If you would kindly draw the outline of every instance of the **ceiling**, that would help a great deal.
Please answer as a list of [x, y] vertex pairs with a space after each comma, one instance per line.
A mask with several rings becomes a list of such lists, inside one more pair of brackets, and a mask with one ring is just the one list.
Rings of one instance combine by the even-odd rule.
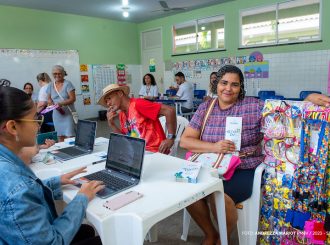
[[80, 15], [87, 16], [105, 18], [115, 20], [126, 21], [138, 23], [171, 15], [199, 8], [227, 2], [232, 0], [165, 0], [169, 8], [185, 8], [185, 10], [178, 10], [162, 11], [162, 7], [158, 0], [129, 0], [129, 9], [128, 11], [130, 15], [127, 19], [122, 16], [122, 9], [121, 0], [46, 0], [0, 0], [0, 5], [4, 5], [35, 9]]

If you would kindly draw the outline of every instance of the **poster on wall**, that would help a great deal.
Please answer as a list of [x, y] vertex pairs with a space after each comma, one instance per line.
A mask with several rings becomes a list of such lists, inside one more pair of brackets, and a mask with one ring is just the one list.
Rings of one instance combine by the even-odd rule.
[[86, 105], [91, 105], [91, 98], [90, 94], [85, 94], [87, 95], [83, 95], [83, 104]]
[[117, 71], [117, 81], [118, 85], [126, 85], [126, 68], [125, 64], [118, 64], [116, 65]]
[[155, 72], [156, 70], [156, 62], [154, 58], [150, 58], [149, 63], [149, 72]]
[[268, 78], [269, 76], [269, 62], [267, 61], [264, 61], [260, 62], [249, 62], [245, 63], [244, 68], [244, 73], [246, 78]]
[[88, 65], [86, 64], [81, 64], [80, 67], [80, 72], [88, 72]]
[[84, 83], [88, 83], [89, 82], [88, 75], [89, 74], [85, 74], [81, 75], [81, 82]]
[[236, 64], [245, 64], [247, 61], [247, 57], [245, 56], [237, 56], [236, 59]]
[[81, 88], [82, 93], [89, 93], [90, 92], [89, 85], [90, 84], [83, 84], [82, 83]]
[[[81, 64], [80, 67], [80, 75], [81, 87], [81, 91], [83, 95], [83, 98], [87, 96], [87, 95], [85, 94], [90, 92], [88, 70], [88, 65], [86, 64]], [[90, 96], [88, 93], [89, 101], [89, 103], [85, 103], [85, 101], [83, 101], [83, 105], [91, 105]]]
[[258, 51], [256, 51], [252, 52], [249, 56], [249, 62], [261, 62], [265, 59], [263, 59], [263, 55], [262, 53]]
[[115, 69], [114, 65], [92, 65], [92, 70], [93, 78], [92, 78], [94, 90], [94, 95], [95, 105], [98, 101], [98, 98], [100, 98], [102, 94], [102, 91], [107, 85], [115, 83], [116, 79], [115, 78]]

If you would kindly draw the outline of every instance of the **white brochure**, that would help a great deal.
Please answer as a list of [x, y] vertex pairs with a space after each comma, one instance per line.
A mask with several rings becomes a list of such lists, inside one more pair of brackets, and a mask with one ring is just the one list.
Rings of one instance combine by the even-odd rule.
[[240, 151], [241, 145], [241, 141], [242, 123], [242, 117], [226, 117], [226, 118], [225, 139], [233, 141], [236, 147], [236, 151]]

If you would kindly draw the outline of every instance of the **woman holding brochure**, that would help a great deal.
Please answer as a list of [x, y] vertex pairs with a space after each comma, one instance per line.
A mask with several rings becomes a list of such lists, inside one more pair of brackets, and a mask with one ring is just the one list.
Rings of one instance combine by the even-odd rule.
[[[200, 138], [202, 122], [206, 112], [211, 104], [212, 100], [207, 101], [200, 105], [182, 136], [180, 142], [180, 146], [196, 153], [232, 153], [236, 151], [240, 151], [240, 153], [248, 153], [246, 157], [241, 157], [241, 162], [231, 179], [223, 182], [224, 187], [228, 238], [236, 226], [237, 220], [237, 213], [235, 205], [247, 199], [251, 196], [255, 168], [263, 161], [261, 142], [263, 137], [261, 131], [261, 113], [263, 106], [263, 102], [255, 98], [245, 97], [244, 82], [244, 78], [240, 69], [235, 66], [230, 65], [226, 65], [217, 72], [217, 78], [211, 92], [218, 95], [215, 103], [206, 123], [201, 139]], [[187, 207], [190, 214], [206, 235], [202, 244], [219, 244], [220, 242], [218, 233], [214, 227], [211, 220], [209, 207], [205, 198]], [[226, 117], [237, 117], [238, 121], [242, 120], [241, 141], [241, 145], [240, 149], [236, 149], [234, 142], [225, 139]], [[215, 208], [214, 199], [210, 198], [212, 212], [214, 217], [217, 217]]]
[[104, 188], [101, 182], [95, 181], [84, 183], [76, 196], [66, 207], [63, 213], [58, 217], [55, 207], [54, 199], [62, 199], [62, 194], [61, 185], [70, 184], [74, 184], [71, 178], [78, 174], [84, 172], [84, 168], [79, 169], [69, 173], [42, 181], [31, 171], [31, 169], [17, 156], [24, 147], [31, 147], [35, 145], [36, 134], [43, 120], [42, 116], [38, 116], [36, 108], [29, 95], [16, 88], [0, 86], [0, 163], [1, 167], [0, 178], [0, 211], [1, 215], [0, 224], [0, 244], [101, 244], [100, 239], [94, 237], [94, 232], [91, 226], [81, 225], [85, 215], [88, 202], [94, 198], [96, 193]]

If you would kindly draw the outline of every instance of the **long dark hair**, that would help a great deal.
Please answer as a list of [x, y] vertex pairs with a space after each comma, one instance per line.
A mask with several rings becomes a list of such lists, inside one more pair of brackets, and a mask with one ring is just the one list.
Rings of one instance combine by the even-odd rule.
[[8, 120], [14, 120], [19, 119], [23, 117], [28, 114], [33, 107], [34, 105], [29, 95], [27, 94], [23, 91], [13, 87], [0, 86], [0, 123], [1, 123]]
[[25, 89], [27, 85], [31, 86], [33, 92], [34, 88], [33, 85], [29, 82], [28, 82], [24, 84], [23, 89]]
[[233, 73], [238, 75], [240, 80], [240, 91], [238, 97], [239, 100], [243, 100], [246, 92], [244, 88], [244, 77], [242, 71], [237, 67], [233, 65], [226, 65], [222, 67], [221, 67], [217, 73], [217, 80], [211, 90], [211, 91], [213, 94], [217, 94], [217, 86], [219, 82], [226, 73]]
[[156, 83], [155, 79], [153, 75], [149, 73], [148, 73], [144, 75], [143, 78], [143, 85], [146, 85], [145, 81], [145, 77], [148, 76], [150, 77], [151, 81], [151, 85], [154, 86], [156, 85]]
[[214, 89], [216, 92], [217, 90], [217, 80], [213, 81], [211, 81], [211, 79], [212, 75], [216, 75], [217, 77], [217, 72], [212, 72], [210, 75], [209, 89], [212, 93], [212, 94], [216, 94], [218, 93], [213, 93]]

